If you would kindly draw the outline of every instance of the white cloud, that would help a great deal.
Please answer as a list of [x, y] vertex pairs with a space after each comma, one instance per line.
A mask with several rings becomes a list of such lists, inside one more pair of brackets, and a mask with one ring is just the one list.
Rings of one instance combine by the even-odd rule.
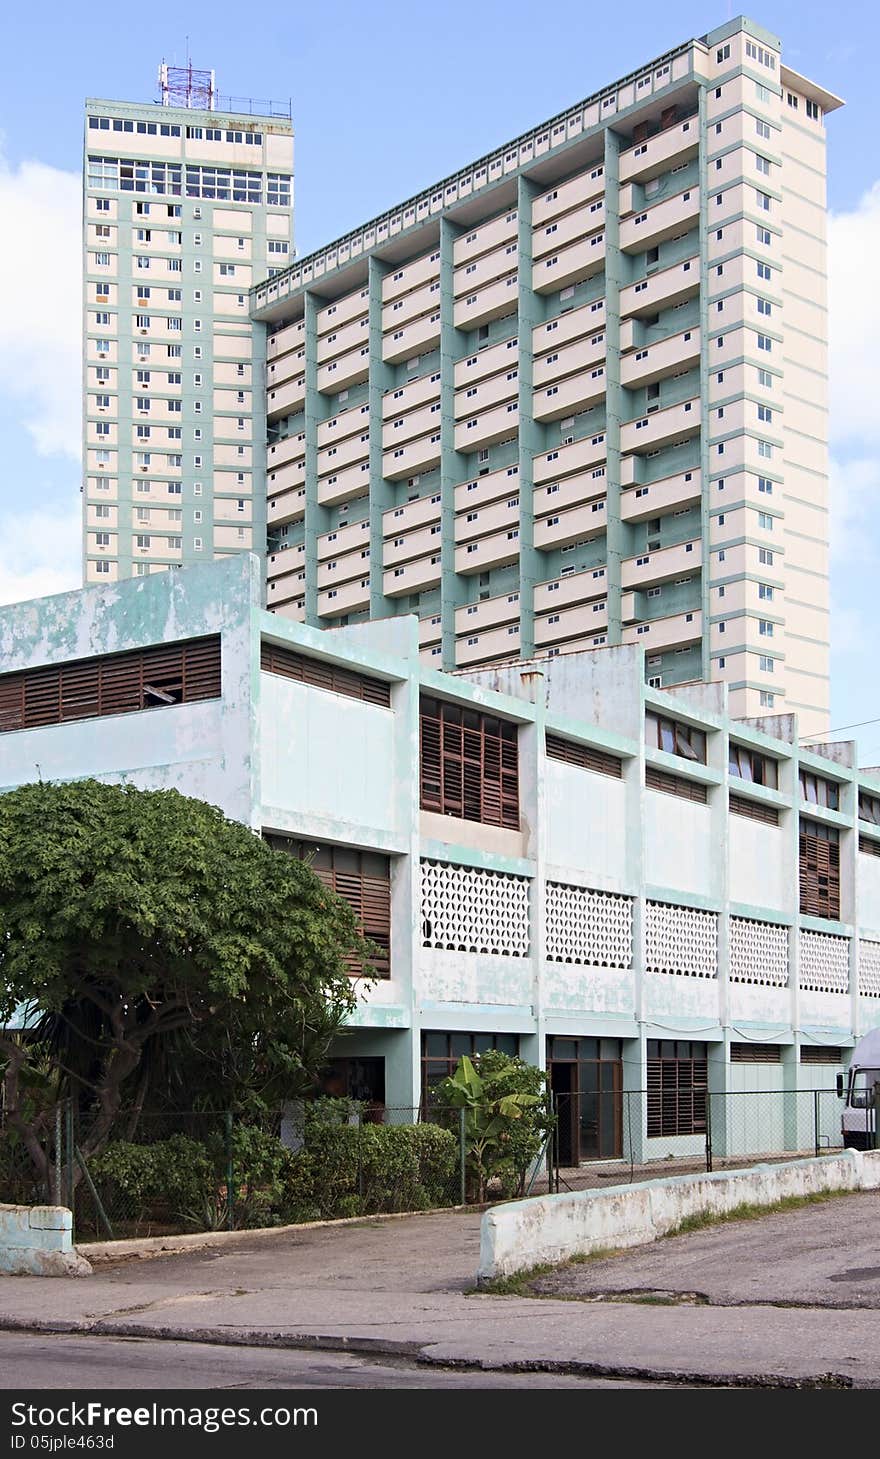
[[854, 211], [830, 216], [828, 265], [829, 269], [831, 437], [836, 441], [854, 439], [880, 444], [880, 374], [876, 343], [880, 329], [880, 292], [871, 286], [871, 268], [880, 251], [880, 180], [864, 194]]
[[5, 221], [0, 233], [0, 277], [7, 281], [0, 313], [0, 390], [22, 405], [22, 419], [40, 455], [61, 453], [79, 460], [81, 424], [80, 382], [81, 376], [81, 184], [77, 175], [30, 161], [13, 170], [0, 155], [0, 216]]
[[832, 557], [840, 564], [865, 564], [870, 561], [876, 562], [880, 553], [880, 543], [877, 536], [877, 509], [880, 502], [880, 461], [877, 457], [860, 454], [844, 460], [832, 455], [829, 470], [830, 497], [829, 502]]
[[68, 506], [4, 514], [0, 519], [0, 605], [74, 589], [81, 586], [81, 516], [78, 497]]

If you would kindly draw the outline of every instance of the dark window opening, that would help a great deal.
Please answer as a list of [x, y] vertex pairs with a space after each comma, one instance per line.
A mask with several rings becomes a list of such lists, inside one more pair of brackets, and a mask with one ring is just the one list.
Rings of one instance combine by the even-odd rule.
[[460, 1058], [464, 1055], [469, 1058], [491, 1049], [496, 1049], [511, 1056], [519, 1055], [519, 1036], [514, 1034], [460, 1032], [423, 1031], [421, 1060], [423, 1105], [426, 1111], [435, 1102], [434, 1091], [443, 1079], [454, 1074]]
[[706, 736], [704, 732], [689, 725], [660, 715], [649, 710], [645, 717], [645, 745], [650, 748], [658, 748], [672, 754], [700, 763], [706, 764]]
[[773, 759], [731, 742], [729, 746], [729, 771], [730, 775], [752, 783], [774, 789], [778, 788], [777, 762]]
[[835, 810], [839, 809], [839, 786], [835, 783], [815, 774], [801, 769], [799, 773], [801, 796], [805, 801], [831, 809]]

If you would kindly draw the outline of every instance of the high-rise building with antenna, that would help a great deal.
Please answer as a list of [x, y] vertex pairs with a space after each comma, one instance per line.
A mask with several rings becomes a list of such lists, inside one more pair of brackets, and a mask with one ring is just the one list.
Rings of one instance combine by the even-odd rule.
[[293, 134], [290, 105], [218, 95], [213, 71], [196, 70], [189, 61], [182, 67], [161, 63], [158, 103], [90, 100], [86, 103], [84, 241], [84, 431], [83, 510], [84, 578], [88, 582], [128, 577], [265, 545], [265, 497], [260, 466], [265, 417], [263, 334], [249, 323], [249, 287], [290, 263], [292, 247]]

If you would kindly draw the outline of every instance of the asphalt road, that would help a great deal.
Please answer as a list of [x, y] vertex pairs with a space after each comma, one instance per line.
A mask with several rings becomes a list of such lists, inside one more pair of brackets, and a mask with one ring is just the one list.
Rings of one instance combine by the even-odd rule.
[[0, 1389], [23, 1392], [45, 1389], [93, 1391], [100, 1390], [191, 1390], [432, 1389], [653, 1389], [673, 1386], [634, 1380], [615, 1380], [555, 1374], [489, 1373], [419, 1366], [416, 1362], [383, 1358], [374, 1360], [355, 1355], [306, 1351], [269, 1352], [258, 1348], [228, 1348], [193, 1343], [0, 1332]]
[[555, 1387], [621, 1380], [636, 1386], [660, 1384], [880, 1388], [880, 1263], [877, 1235], [880, 1192], [862, 1192], [779, 1214], [714, 1227], [569, 1268], [539, 1295], [500, 1295], [473, 1292], [479, 1249], [479, 1212], [447, 1212], [214, 1240], [203, 1248], [101, 1265], [86, 1279], [1, 1278], [0, 1283], [0, 1383], [39, 1386], [193, 1384], [326, 1387]]

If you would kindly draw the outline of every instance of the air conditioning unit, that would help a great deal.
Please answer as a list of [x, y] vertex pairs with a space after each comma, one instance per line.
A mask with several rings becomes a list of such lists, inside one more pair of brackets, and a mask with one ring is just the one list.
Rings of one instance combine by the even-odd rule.
[[98, 352], [98, 358], [102, 359], [106, 359], [108, 357], [107, 356], [106, 352]]

